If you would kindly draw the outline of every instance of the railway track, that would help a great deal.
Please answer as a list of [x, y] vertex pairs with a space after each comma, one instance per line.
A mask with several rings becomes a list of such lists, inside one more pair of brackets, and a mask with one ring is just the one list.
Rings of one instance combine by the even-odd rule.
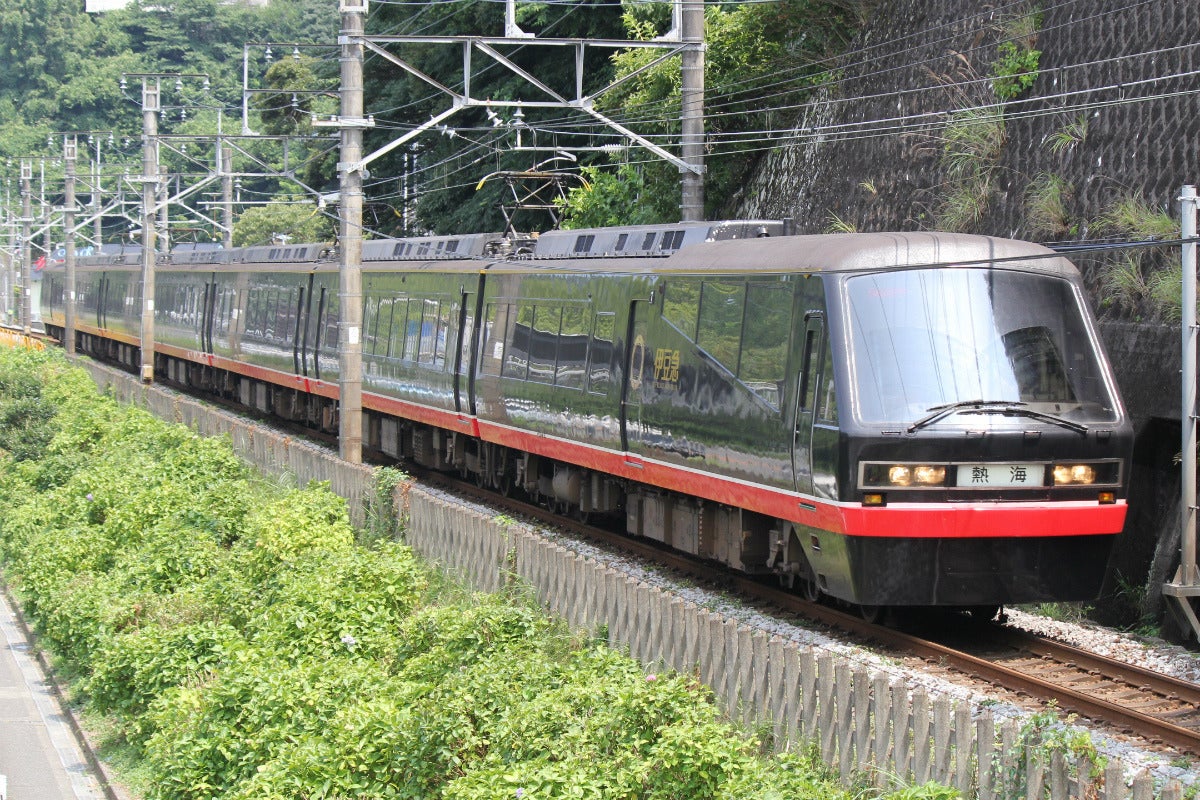
[[951, 626], [932, 637], [869, 622], [856, 614], [805, 600], [791, 592], [668, 550], [652, 541], [639, 540], [557, 515], [539, 506], [512, 498], [503, 498], [469, 484], [434, 473], [424, 477], [477, 500], [556, 527], [722, 587], [789, 614], [813, 621], [885, 648], [895, 655], [909, 655], [928, 661], [942, 671], [949, 671], [1023, 695], [1038, 703], [1053, 703], [1061, 710], [1159, 746], [1200, 756], [1200, 686], [996, 623], [983, 623], [953, 616]]

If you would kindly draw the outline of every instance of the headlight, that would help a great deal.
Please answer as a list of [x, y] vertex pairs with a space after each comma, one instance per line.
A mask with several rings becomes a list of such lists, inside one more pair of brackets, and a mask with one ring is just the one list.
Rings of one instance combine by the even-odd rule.
[[1054, 464], [1054, 486], [1090, 486], [1094, 483], [1117, 483], [1116, 464]]
[[916, 483], [920, 485], [940, 485], [944, 483], [947, 469], [943, 466], [916, 466], [913, 471]]
[[863, 464], [862, 487], [884, 488], [929, 487], [944, 485], [947, 471], [945, 465], [915, 464], [877, 464]]

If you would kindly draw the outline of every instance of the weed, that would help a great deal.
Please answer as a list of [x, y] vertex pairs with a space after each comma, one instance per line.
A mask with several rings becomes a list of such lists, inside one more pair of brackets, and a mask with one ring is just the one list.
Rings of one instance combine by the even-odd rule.
[[1176, 253], [1168, 267], [1152, 272], [1147, 280], [1149, 300], [1163, 322], [1178, 323], [1182, 318], [1182, 266]]
[[1175, 238], [1179, 235], [1180, 223], [1165, 211], [1153, 207], [1138, 197], [1132, 196], [1121, 197], [1107, 209], [1095, 223], [1093, 227], [1096, 232], [1114, 233], [1124, 234], [1136, 239]]
[[976, 176], [953, 187], [940, 203], [935, 214], [936, 226], [944, 230], [961, 232], [983, 219], [989, 206], [993, 187], [990, 174]]
[[984, 109], [969, 109], [953, 113], [944, 131], [942, 164], [955, 177], [974, 176], [991, 171], [1000, 157], [1006, 138], [1005, 121], [1002, 113]]
[[1033, 85], [1039, 73], [1040, 50], [1025, 47], [1007, 40], [999, 45], [999, 58], [993, 64], [993, 71], [995, 76], [992, 80], [992, 87], [998, 99], [1007, 102], [1015, 98]]
[[1082, 603], [1055, 602], [1018, 606], [1019, 610], [1029, 613], [1046, 617], [1053, 620], [1072, 622], [1080, 622], [1086, 618], [1092, 608]]
[[842, 219], [839, 215], [831, 211], [828, 216], [829, 221], [825, 229], [825, 233], [854, 233], [858, 232], [857, 227], [852, 223]]
[[1140, 258], [1132, 254], [1124, 254], [1103, 268], [1101, 276], [1101, 285], [1105, 296], [1129, 308], [1137, 308], [1149, 295], [1149, 287], [1143, 272]]
[[1048, 137], [1049, 149], [1058, 155], [1084, 142], [1087, 138], [1089, 121], [1086, 114], [1081, 114], [1072, 121]]
[[1035, 177], [1026, 190], [1025, 205], [1028, 224], [1033, 232], [1047, 234], [1051, 236], [1063, 236], [1072, 230], [1066, 207], [1066, 197], [1070, 195], [1071, 187], [1063, 178], [1047, 173], [1041, 173]]
[[1005, 39], [998, 47], [998, 59], [992, 63], [992, 87], [997, 98], [1004, 102], [1010, 101], [1032, 86], [1038, 76], [1041, 51], [1034, 48], [1042, 22], [1041, 10], [1034, 7], [1024, 13], [1011, 17], [1004, 23], [1002, 33]]

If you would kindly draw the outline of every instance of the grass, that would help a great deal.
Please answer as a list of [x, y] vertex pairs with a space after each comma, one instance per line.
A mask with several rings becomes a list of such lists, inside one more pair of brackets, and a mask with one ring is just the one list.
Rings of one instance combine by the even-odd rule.
[[1066, 206], [1066, 198], [1070, 195], [1071, 187], [1062, 177], [1047, 173], [1041, 173], [1035, 177], [1026, 190], [1025, 199], [1026, 218], [1032, 232], [1058, 237], [1070, 233], [1072, 228]]

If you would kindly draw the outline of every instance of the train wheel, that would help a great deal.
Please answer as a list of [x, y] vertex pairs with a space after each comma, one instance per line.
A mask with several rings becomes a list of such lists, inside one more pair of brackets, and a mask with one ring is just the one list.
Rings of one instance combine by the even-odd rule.
[[877, 624], [881, 622], [885, 612], [885, 607], [876, 605], [859, 605], [859, 615], [867, 622], [873, 624]]
[[800, 579], [800, 591], [803, 598], [811, 602], [818, 602], [822, 594], [815, 576]]

